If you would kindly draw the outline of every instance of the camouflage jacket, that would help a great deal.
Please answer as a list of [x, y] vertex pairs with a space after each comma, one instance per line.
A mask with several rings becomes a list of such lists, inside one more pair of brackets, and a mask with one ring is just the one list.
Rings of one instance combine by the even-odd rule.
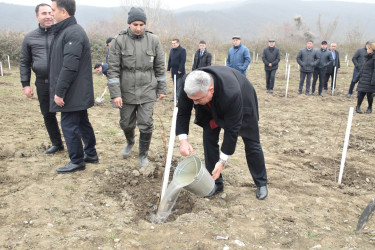
[[122, 97], [124, 103], [129, 104], [140, 104], [155, 101], [156, 97], [155, 90], [161, 94], [166, 94], [166, 80], [164, 59], [164, 53], [159, 38], [151, 32], [146, 31], [140, 35], [136, 35], [128, 29], [120, 32], [112, 42], [109, 50], [108, 69], [108, 86], [111, 94], [111, 98]]

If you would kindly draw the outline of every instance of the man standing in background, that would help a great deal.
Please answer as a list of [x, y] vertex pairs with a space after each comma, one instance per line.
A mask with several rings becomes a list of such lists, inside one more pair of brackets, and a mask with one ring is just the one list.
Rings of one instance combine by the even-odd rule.
[[319, 58], [319, 62], [315, 67], [313, 75], [312, 94], [315, 92], [316, 83], [319, 77], [319, 86], [318, 88], [319, 96], [323, 97], [322, 89], [323, 91], [323, 86], [325, 82], [325, 78], [328, 65], [333, 61], [331, 53], [327, 50], [327, 43], [326, 41], [322, 41], [321, 45], [321, 49], [317, 50], [317, 54]]
[[53, 33], [51, 29], [53, 22], [52, 10], [50, 5], [46, 4], [40, 4], [35, 7], [36, 18], [39, 23], [39, 27], [35, 30], [27, 34], [23, 40], [22, 49], [20, 57], [20, 76], [25, 95], [29, 98], [33, 97], [34, 93], [30, 85], [31, 69], [33, 70], [36, 76], [36, 80], [35, 83], [41, 112], [43, 116], [45, 125], [51, 141], [52, 146], [43, 153], [48, 154], [53, 154], [64, 149], [58, 124], [55, 112], [49, 112], [50, 101], [49, 90], [49, 82], [48, 78], [49, 72], [49, 65], [48, 60], [51, 43], [53, 37]]
[[275, 40], [273, 39], [269, 39], [269, 47], [265, 48], [263, 52], [262, 59], [265, 66], [266, 78], [266, 85], [267, 93], [273, 93], [273, 91], [275, 79], [276, 70], [278, 69], [278, 64], [280, 60], [280, 54], [279, 49], [275, 47]]
[[194, 70], [202, 67], [211, 66], [211, 63], [212, 57], [211, 53], [207, 51], [206, 46], [206, 42], [202, 40], [199, 44], [199, 48], [196, 52], [194, 56], [193, 64], [192, 66], [192, 70]]
[[246, 46], [242, 45], [240, 36], [234, 36], [232, 37], [233, 47], [229, 49], [226, 65], [227, 66], [236, 69], [241, 72], [245, 77], [246, 75], [246, 71], [251, 61], [250, 54], [248, 49]]
[[[326, 74], [325, 78], [324, 87], [325, 90], [328, 90], [328, 83], [330, 76], [331, 78], [331, 91], [333, 87], [333, 85], [335, 85], [334, 87], [336, 90], [336, 84], [337, 74], [339, 70], [340, 72], [340, 64], [339, 53], [336, 49], [337, 45], [336, 43], [331, 43], [329, 52], [331, 53], [333, 61], [328, 65]], [[336, 76], [336, 79], [333, 78]]]
[[[50, 111], [55, 112], [61, 112], [61, 125], [69, 154], [70, 162], [61, 168], [57, 169], [57, 173], [63, 174], [85, 169], [86, 163], [96, 163], [99, 161], [95, 147], [96, 143], [95, 134], [88, 117], [87, 109], [94, 105], [94, 99], [91, 58], [90, 45], [89, 40], [83, 28], [77, 24], [75, 17], [76, 4], [74, 0], [52, 0], [52, 9], [55, 20], [54, 31], [55, 36], [52, 44], [50, 62]], [[85, 145], [83, 149], [82, 139]]]
[[300, 67], [300, 80], [299, 85], [298, 94], [302, 94], [303, 87], [305, 79], [306, 77], [306, 86], [305, 93], [306, 95], [310, 95], [310, 93], [311, 77], [314, 71], [314, 68], [318, 65], [319, 61], [319, 58], [316, 51], [313, 48], [313, 42], [314, 41], [311, 40], [307, 41], [307, 43], [306, 48], [300, 50], [296, 58], [298, 63]]
[[354, 89], [356, 83], [354, 80], [359, 73], [361, 68], [363, 65], [365, 61], [365, 59], [368, 53], [367, 54], [367, 49], [370, 43], [371, 42], [367, 41], [364, 48], [361, 48], [357, 50], [356, 51], [352, 58], [352, 61], [355, 67], [354, 67], [352, 79], [347, 96], [349, 99], [353, 93], [353, 89]]
[[[171, 74], [172, 80], [174, 79], [174, 75], [176, 75], [176, 97], [178, 101], [180, 91], [181, 89], [181, 80], [185, 73], [186, 51], [184, 48], [180, 46], [180, 44], [179, 39], [173, 39], [172, 42], [172, 49], [170, 50], [168, 64], [167, 71], [172, 73]], [[171, 100], [172, 102], [174, 99], [174, 95]]]

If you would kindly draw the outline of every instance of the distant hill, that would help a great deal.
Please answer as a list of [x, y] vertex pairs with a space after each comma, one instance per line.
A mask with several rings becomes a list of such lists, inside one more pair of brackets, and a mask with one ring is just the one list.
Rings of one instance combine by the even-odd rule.
[[375, 17], [374, 12], [375, 4], [342, 2], [318, 1], [285, 0], [281, 1], [277, 0], [269, 0], [265, 1], [255, 0], [248, 0], [229, 8], [210, 11], [188, 11], [177, 13], [177, 19], [181, 25], [187, 22], [193, 17], [197, 20], [201, 20], [206, 26], [221, 34], [221, 38], [225, 37], [229, 38], [236, 34], [240, 35], [251, 40], [258, 38], [266, 28], [280, 25], [285, 22], [293, 22], [293, 18], [297, 15], [300, 15], [313, 32], [317, 32], [317, 26], [316, 24], [319, 14], [321, 14], [322, 23], [326, 24], [333, 21], [338, 16], [338, 23], [334, 37], [339, 40], [344, 38], [347, 31], [357, 27], [362, 29], [368, 39], [375, 36], [375, 29], [371, 26], [375, 21]]
[[[35, 16], [35, 7], [31, 6], [16, 5], [14, 4], [0, 3], [0, 31], [8, 30], [19, 31], [31, 31], [37, 27], [37, 22]], [[86, 27], [94, 22], [101, 20], [106, 20], [110, 19], [114, 14], [119, 12], [119, 7], [106, 8], [102, 7], [82, 6], [78, 5], [77, 8], [76, 17], [78, 21], [82, 26]], [[126, 23], [124, 19], [124, 25]]]
[[[317, 33], [317, 27], [316, 23], [320, 13], [321, 15], [322, 24], [326, 24], [331, 22], [338, 16], [338, 24], [333, 36], [337, 40], [345, 39], [346, 32], [357, 27], [363, 31], [365, 40], [375, 38], [375, 30], [372, 26], [375, 21], [375, 16], [373, 12], [375, 4], [342, 2], [318, 1], [285, 0], [281, 1], [277, 0], [269, 0], [265, 1], [257, 0], [249, 0], [241, 2], [227, 2], [211, 5], [207, 4], [201, 5], [195, 5], [177, 10], [173, 12], [175, 19], [178, 24], [179, 30], [187, 29], [192, 20], [200, 25], [197, 29], [203, 28], [216, 34], [219, 40], [228, 41], [234, 34], [238, 34], [247, 39], [252, 40], [259, 38], [263, 39], [267, 34], [273, 36], [273, 34], [269, 34], [270, 28], [279, 26], [286, 22], [292, 23], [295, 16], [300, 15], [313, 32]], [[29, 31], [35, 28], [37, 24], [35, 18], [34, 7], [0, 3], [0, 30]], [[120, 14], [121, 8], [110, 8], [83, 6], [78, 5], [76, 18], [82, 26], [87, 27], [100, 20], [109, 20], [114, 16]], [[127, 24], [124, 16], [124, 26]], [[276, 29], [273, 33], [278, 33]]]

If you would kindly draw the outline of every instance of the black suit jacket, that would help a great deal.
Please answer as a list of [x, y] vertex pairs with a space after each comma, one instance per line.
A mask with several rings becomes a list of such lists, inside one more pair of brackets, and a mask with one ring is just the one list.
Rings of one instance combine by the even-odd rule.
[[[340, 64], [339, 53], [336, 49], [335, 51], [335, 67], [337, 67], [337, 69], [340, 68]], [[330, 63], [327, 68], [327, 72], [333, 72], [334, 69], [333, 62], [330, 62]], [[331, 53], [331, 50], [328, 51]]]
[[198, 49], [195, 54], [194, 57], [194, 61], [192, 66], [192, 70], [196, 70], [195, 69], [204, 67], [211, 66], [212, 57], [211, 53], [206, 50], [208, 49], [205, 49], [201, 58], [200, 59], [200, 65], [201, 66], [197, 67], [198, 61], [200, 54], [200, 49]]
[[[221, 150], [224, 154], [231, 155], [234, 153], [238, 136], [241, 136], [255, 141], [259, 141], [259, 135], [258, 120], [259, 118], [257, 96], [254, 88], [250, 82], [238, 71], [229, 67], [221, 66], [212, 66], [198, 69], [211, 74], [214, 79], [214, 93], [211, 102], [211, 109], [206, 105], [194, 105], [193, 101], [187, 97], [182, 87], [178, 102], [178, 110], [176, 130], [176, 135], [185, 134], [189, 134], [189, 125], [192, 108], [194, 107], [196, 116], [195, 123], [201, 126], [206, 125], [212, 118], [224, 131], [224, 137]], [[182, 81], [183, 87], [185, 84], [186, 75]]]
[[[167, 71], [171, 71], [171, 76], [173, 80], [173, 76], [176, 75], [176, 78], [180, 78], [184, 76], [185, 74], [186, 51], [183, 47], [179, 46], [176, 48], [172, 48], [170, 51], [167, 69]], [[180, 75], [178, 72], [178, 71], [182, 72]]]

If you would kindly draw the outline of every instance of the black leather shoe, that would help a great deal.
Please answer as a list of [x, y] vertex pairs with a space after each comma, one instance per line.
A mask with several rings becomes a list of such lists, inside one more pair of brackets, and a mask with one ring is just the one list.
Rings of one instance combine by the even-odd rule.
[[373, 113], [372, 112], [372, 108], [368, 108], [365, 112], [367, 114]]
[[224, 188], [224, 187], [223, 183], [217, 183], [219, 184], [215, 184], [213, 189], [209, 194], [204, 197], [204, 198], [208, 198], [213, 196], [219, 193], [223, 192]]
[[97, 155], [93, 156], [90, 156], [85, 153], [84, 156], [84, 162], [86, 163], [90, 163], [95, 164], [99, 162], [98, 156]]
[[59, 151], [60, 151], [64, 150], [64, 146], [62, 144], [58, 146], [56, 146], [54, 145], [47, 149], [44, 153], [45, 154], [53, 154]]
[[82, 163], [78, 164], [74, 164], [70, 162], [64, 166], [56, 170], [58, 174], [62, 174], [71, 173], [76, 171], [85, 170], [85, 162], [83, 161]]
[[256, 198], [260, 200], [264, 200], [267, 196], [268, 195], [268, 191], [267, 186], [261, 186], [263, 187], [258, 187], [257, 190], [256, 194]]

